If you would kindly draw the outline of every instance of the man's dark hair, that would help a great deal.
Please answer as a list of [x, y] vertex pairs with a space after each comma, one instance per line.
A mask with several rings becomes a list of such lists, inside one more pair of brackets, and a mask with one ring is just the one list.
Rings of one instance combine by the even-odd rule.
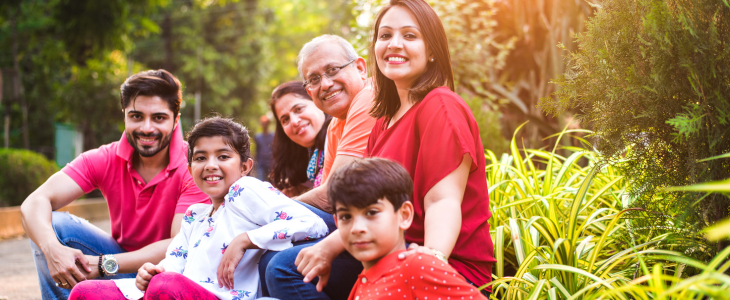
[[219, 136], [223, 138], [224, 142], [240, 155], [242, 163], [246, 161], [250, 158], [250, 144], [248, 132], [247, 128], [231, 119], [214, 116], [202, 120], [197, 123], [187, 135], [187, 140], [189, 145], [188, 150], [188, 164], [190, 165], [192, 161], [194, 148], [198, 139], [205, 137], [212, 137]]
[[182, 91], [180, 81], [168, 71], [160, 69], [158, 70], [151, 70], [140, 72], [129, 77], [121, 86], [121, 92], [120, 97], [122, 109], [124, 109], [139, 96], [157, 96], [168, 102], [169, 109], [173, 112], [173, 118], [177, 117], [180, 110], [182, 99]]
[[331, 174], [327, 183], [327, 193], [329, 204], [336, 209], [335, 202], [347, 207], [352, 206], [359, 208], [364, 208], [377, 202], [378, 199], [386, 198], [397, 211], [405, 202], [410, 200], [413, 190], [413, 182], [411, 176], [399, 163], [383, 158], [367, 158], [365, 159], [356, 159], [351, 163], [341, 167]]

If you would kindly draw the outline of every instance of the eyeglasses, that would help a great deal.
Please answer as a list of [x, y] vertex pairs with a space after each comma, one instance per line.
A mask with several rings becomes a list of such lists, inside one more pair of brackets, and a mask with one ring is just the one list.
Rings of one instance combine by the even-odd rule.
[[323, 75], [316, 75], [311, 77], [303, 83], [303, 87], [310, 91], [314, 91], [319, 87], [321, 82], [322, 76], [324, 76], [330, 79], [334, 79], [336, 77], [340, 70], [353, 63], [357, 59], [354, 59], [341, 66], [330, 67], [332, 68], [327, 69]]

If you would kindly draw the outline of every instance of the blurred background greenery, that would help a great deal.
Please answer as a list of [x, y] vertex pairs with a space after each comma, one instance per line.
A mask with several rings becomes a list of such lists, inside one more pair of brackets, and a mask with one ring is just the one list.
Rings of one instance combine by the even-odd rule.
[[[569, 299], [592, 298], [646, 299], [727, 299], [730, 286], [728, 238], [730, 206], [730, 4], [729, 0], [428, 0], [441, 18], [447, 32], [458, 92], [467, 101], [479, 124], [482, 141], [487, 151], [492, 233], [497, 259], [494, 287], [497, 295], [512, 299]], [[267, 113], [266, 103], [272, 89], [282, 82], [298, 79], [295, 58], [302, 44], [324, 33], [337, 34], [351, 41], [366, 59], [372, 19], [385, 0], [105, 0], [6, 0], [0, 3], [0, 137], [4, 148], [30, 149], [0, 151], [0, 191], [10, 188], [18, 193], [0, 193], [0, 206], [14, 205], [56, 169], [51, 161], [60, 154], [57, 140], [74, 140], [76, 153], [118, 140], [123, 128], [118, 89], [126, 77], [141, 70], [165, 68], [180, 78], [184, 86], [184, 105], [181, 112], [184, 129], [212, 111], [241, 120], [254, 132], [259, 132], [258, 116]], [[30, 187], [20, 189], [17, 179], [23, 179]]]
[[[183, 123], [186, 129], [195, 121], [196, 102], [198, 98], [202, 117], [213, 111], [240, 119], [257, 130], [256, 117], [266, 112], [266, 101], [273, 87], [285, 81], [298, 79], [294, 60], [301, 46], [313, 37], [326, 33], [338, 34], [353, 42], [362, 55], [366, 57], [370, 22], [383, 1], [379, 0], [290, 1], [284, 0], [116, 0], [104, 1], [82, 0], [8, 0], [0, 4], [0, 64], [3, 79], [0, 108], [3, 119], [1, 137], [4, 146], [34, 150], [52, 158], [54, 154], [53, 123], [73, 124], [83, 135], [83, 151], [119, 139], [122, 123], [118, 99], [118, 87], [128, 75], [142, 70], [164, 68], [178, 76], [184, 84]], [[556, 46], [561, 43], [569, 50], [577, 49], [572, 35], [584, 30], [586, 20], [596, 11], [589, 1], [553, 1], [439, 0], [430, 2], [441, 16], [449, 35], [455, 73], [459, 91], [470, 104], [480, 122], [484, 145], [497, 153], [505, 153], [513, 130], [526, 119], [532, 121], [521, 133], [525, 146], [538, 147], [549, 145], [543, 138], [558, 131], [571, 117], [569, 113], [547, 117], [536, 106], [540, 98], [549, 97], [556, 87], [548, 82], [564, 71], [563, 51]]]

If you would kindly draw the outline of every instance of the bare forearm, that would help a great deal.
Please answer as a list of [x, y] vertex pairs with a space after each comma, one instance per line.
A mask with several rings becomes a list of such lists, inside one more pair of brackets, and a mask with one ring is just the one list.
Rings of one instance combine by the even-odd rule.
[[52, 211], [65, 206], [82, 196], [84, 192], [76, 182], [63, 172], [57, 172], [36, 190], [28, 196], [21, 206], [22, 222], [26, 233], [41, 249], [45, 253], [47, 253], [49, 246], [61, 246], [52, 227]]
[[49, 200], [32, 195], [25, 200], [21, 207], [22, 224], [26, 233], [31, 240], [39, 246], [44, 253], [46, 253], [49, 246], [53, 244], [60, 244], [57, 239], [52, 227], [52, 208]]
[[346, 250], [345, 249], [342, 239], [340, 235], [339, 230], [336, 230], [330, 234], [319, 242], [322, 244], [323, 248], [332, 253], [334, 258], [335, 257]]
[[326, 183], [325, 183], [309, 191], [296, 198], [299, 201], [313, 206], [327, 212], [332, 213], [332, 209], [329, 204], [327, 197]]
[[425, 236], [424, 245], [432, 249], [438, 250], [448, 257], [452, 251], [454, 247], [460, 231], [462, 221], [460, 201], [449, 199], [444, 199], [430, 205], [425, 214], [424, 226]]
[[171, 238], [156, 242], [138, 250], [126, 253], [114, 254], [114, 256], [117, 260], [120, 268], [119, 273], [135, 273], [144, 263], [149, 262], [157, 265], [165, 256], [167, 248], [172, 240]]
[[[325, 181], [318, 187], [311, 190], [295, 199], [300, 201], [316, 207], [320, 209], [329, 213], [334, 213], [333, 209], [330, 205], [328, 201], [327, 192], [327, 182], [325, 178]], [[358, 158], [354, 156], [340, 154], [335, 157], [333, 164], [330, 171], [330, 174], [336, 171], [340, 167], [348, 164]]]

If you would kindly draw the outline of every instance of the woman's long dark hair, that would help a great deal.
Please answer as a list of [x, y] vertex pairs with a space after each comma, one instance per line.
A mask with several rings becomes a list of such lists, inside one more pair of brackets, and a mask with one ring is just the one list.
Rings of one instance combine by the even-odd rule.
[[[375, 44], [378, 38], [378, 29], [383, 16], [392, 8], [396, 6], [404, 7], [414, 14], [419, 24], [425, 42], [426, 50], [433, 54], [434, 62], [427, 62], [427, 69], [414, 83], [410, 90], [409, 95], [410, 100], [416, 103], [424, 99], [426, 95], [434, 89], [443, 86], [448, 86], [453, 92], [454, 88], [454, 78], [451, 65], [448, 42], [444, 28], [438, 16], [432, 8], [424, 0], [391, 0], [389, 4], [382, 8], [378, 14], [374, 24], [372, 40], [369, 50], [371, 54], [375, 52]], [[399, 95], [394, 81], [386, 77], [377, 66], [377, 58], [373, 57], [371, 61], [371, 70], [374, 70], [373, 85], [375, 95], [374, 104], [369, 114], [375, 118], [386, 117], [384, 124], [388, 124], [400, 107]]]
[[[269, 101], [270, 107], [276, 121], [276, 126], [272, 148], [274, 162], [271, 174], [269, 176], [271, 183], [278, 189], [282, 190], [287, 188], [296, 186], [308, 180], [306, 172], [310, 158], [307, 148], [293, 142], [286, 134], [276, 113], [275, 105], [280, 98], [288, 94], [293, 94], [300, 98], [312, 101], [311, 97], [307, 93], [301, 81], [290, 81], [275, 88]], [[325, 114], [325, 120], [315, 139], [315, 143], [314, 148], [319, 150], [323, 154], [325, 143], [327, 128], [332, 118], [330, 115]]]

